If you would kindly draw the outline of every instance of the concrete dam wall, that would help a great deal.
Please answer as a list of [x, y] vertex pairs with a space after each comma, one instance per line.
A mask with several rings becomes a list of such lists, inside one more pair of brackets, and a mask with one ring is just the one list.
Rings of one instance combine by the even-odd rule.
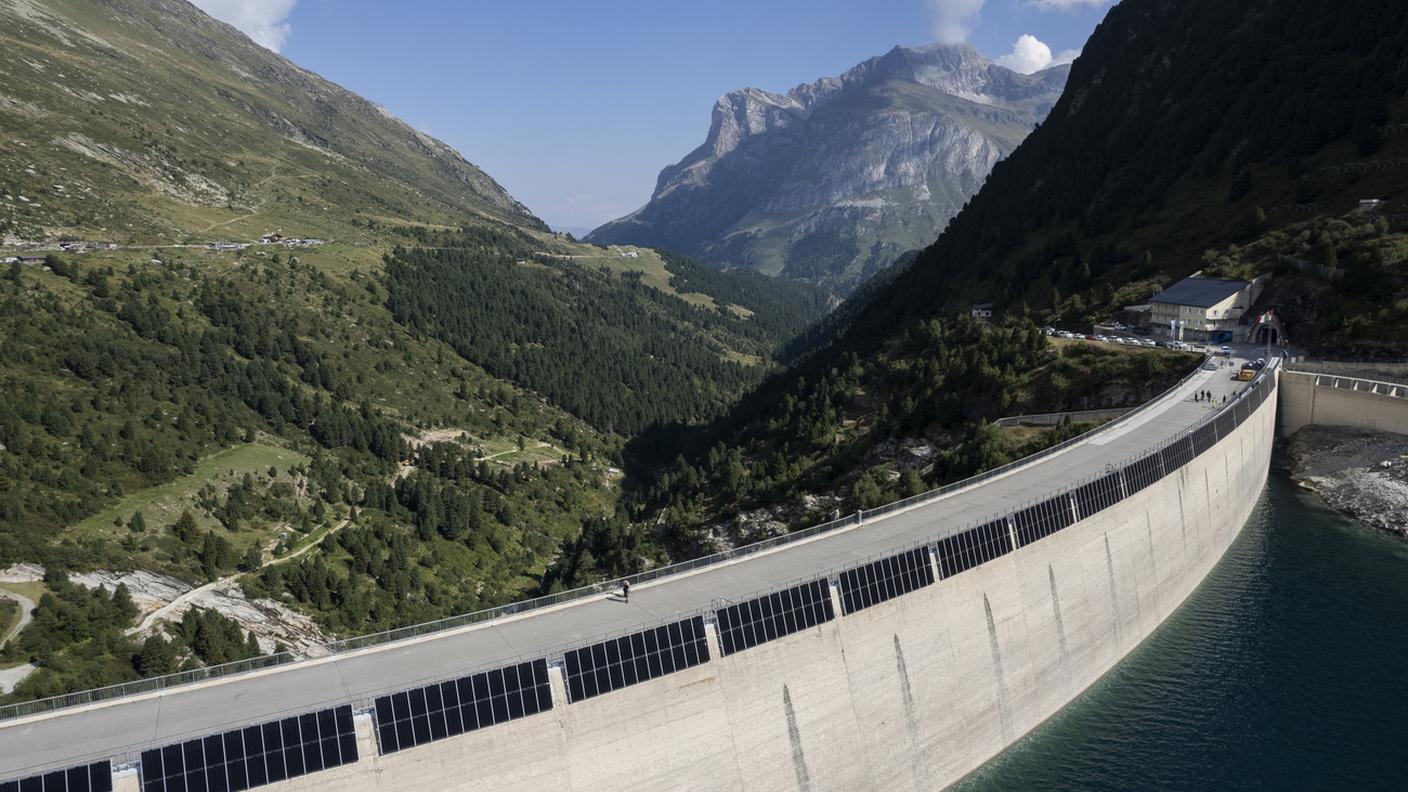
[[[1120, 467], [1094, 465], [1081, 483], [1046, 492], [1014, 509], [994, 508], [978, 525], [917, 543], [832, 574], [818, 571], [803, 579], [759, 581], [779, 587], [754, 599], [719, 599], [705, 612], [660, 614], [660, 626], [470, 676], [378, 696], [370, 707], [349, 704], [146, 750], [136, 762], [105, 762], [77, 771], [96, 777], [106, 770], [118, 791], [209, 792], [260, 787], [285, 790], [762, 790], [939, 789], [954, 783], [1061, 709], [1137, 646], [1194, 590], [1240, 532], [1265, 484], [1276, 425], [1276, 377], [1274, 368], [1221, 408], [1175, 434], [1148, 440], [1147, 453]], [[1153, 426], [1136, 420], [1109, 434], [1128, 441]]]
[[871, 607], [722, 658], [712, 640], [709, 662], [483, 732], [435, 742], [289, 785], [289, 789], [564, 789], [929, 790], [949, 786], [1051, 716], [1109, 670], [1163, 621], [1203, 579], [1240, 531], [1266, 482], [1275, 425], [1275, 400], [1268, 399], [1229, 435], [1170, 475], [1090, 517], [1003, 556]]
[[1408, 385], [1334, 375], [1295, 371], [1282, 371], [1279, 401], [1281, 434], [1288, 436], [1307, 425], [1354, 427], [1408, 435]]

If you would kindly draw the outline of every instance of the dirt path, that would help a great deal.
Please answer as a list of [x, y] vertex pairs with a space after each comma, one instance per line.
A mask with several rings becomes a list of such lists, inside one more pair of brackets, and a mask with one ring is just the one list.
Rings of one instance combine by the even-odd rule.
[[350, 519], [343, 519], [316, 540], [281, 558], [272, 558], [261, 565], [258, 570], [234, 573], [198, 587], [190, 589], [163, 606], [147, 614], [138, 625], [125, 631], [127, 635], [135, 635], [150, 629], [158, 620], [172, 620], [179, 609], [207, 592], [228, 590], [230, 586], [244, 576], [255, 573], [267, 567], [283, 564], [296, 558], [319, 546], [326, 540], [350, 523]]
[[35, 602], [20, 594], [6, 590], [0, 590], [0, 598], [10, 599], [18, 604], [20, 609], [19, 619], [0, 639], [0, 648], [4, 647], [9, 641], [17, 635], [31, 622], [33, 617], [32, 612], [36, 607]]
[[[267, 195], [262, 197], [251, 209], [248, 213], [226, 221], [213, 223], [200, 231], [201, 234], [207, 233], [217, 228], [223, 227], [239, 221], [247, 219], [256, 215], [268, 199]], [[261, 188], [271, 180], [275, 178], [277, 174], [271, 174], [253, 185], [251, 189], [256, 189]]]
[[285, 563], [294, 559], [308, 552], [312, 549], [320, 546], [329, 538], [341, 530], [350, 523], [350, 519], [344, 519], [325, 533], [315, 541], [308, 544], [288, 555], [281, 558], [273, 559], [261, 565], [260, 569]]

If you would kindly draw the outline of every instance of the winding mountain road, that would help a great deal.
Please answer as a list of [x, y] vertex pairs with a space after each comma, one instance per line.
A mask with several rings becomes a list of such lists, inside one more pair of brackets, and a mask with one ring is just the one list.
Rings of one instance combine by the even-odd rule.
[[33, 611], [36, 607], [35, 602], [25, 596], [9, 590], [0, 589], [0, 598], [9, 599], [17, 603], [20, 609], [19, 618], [15, 624], [0, 637], [0, 650], [12, 639], [16, 636], [32, 621]]

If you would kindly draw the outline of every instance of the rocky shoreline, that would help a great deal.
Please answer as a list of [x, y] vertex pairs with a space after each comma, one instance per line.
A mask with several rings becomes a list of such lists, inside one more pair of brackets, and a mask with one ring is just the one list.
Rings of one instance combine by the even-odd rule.
[[1408, 436], [1340, 427], [1305, 427], [1277, 449], [1275, 464], [1289, 474], [1300, 485], [1317, 493], [1330, 507], [1374, 528], [1408, 539]]

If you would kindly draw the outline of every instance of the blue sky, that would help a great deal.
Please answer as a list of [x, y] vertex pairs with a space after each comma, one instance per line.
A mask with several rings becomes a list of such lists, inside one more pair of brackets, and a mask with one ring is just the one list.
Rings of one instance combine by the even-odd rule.
[[751, 86], [779, 92], [846, 69], [894, 46], [966, 40], [986, 55], [1029, 71], [1047, 60], [1071, 57], [1103, 16], [1111, 0], [718, 0], [707, 3], [653, 0], [194, 0], [198, 5], [300, 64], [384, 106], [411, 124], [451, 144], [552, 225], [590, 227], [633, 210], [648, 200], [660, 169], [684, 156], [704, 139], [715, 99], [731, 89]]

